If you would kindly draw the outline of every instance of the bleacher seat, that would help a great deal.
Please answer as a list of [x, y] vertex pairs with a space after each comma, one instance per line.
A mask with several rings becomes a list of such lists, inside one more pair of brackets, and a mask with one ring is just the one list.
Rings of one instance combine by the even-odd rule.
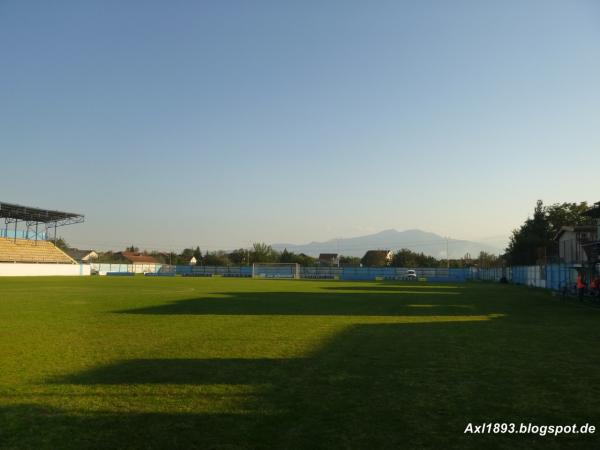
[[37, 263], [49, 263], [76, 264], [75, 261], [51, 242], [43, 240], [35, 240], [0, 238], [0, 262]]

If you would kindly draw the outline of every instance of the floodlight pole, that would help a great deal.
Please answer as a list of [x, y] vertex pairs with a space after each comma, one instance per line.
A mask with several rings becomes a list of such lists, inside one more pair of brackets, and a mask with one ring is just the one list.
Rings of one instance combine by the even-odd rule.
[[449, 250], [448, 237], [446, 237], [446, 248], [447, 264], [447, 268], [449, 271], [450, 267], [449, 252]]

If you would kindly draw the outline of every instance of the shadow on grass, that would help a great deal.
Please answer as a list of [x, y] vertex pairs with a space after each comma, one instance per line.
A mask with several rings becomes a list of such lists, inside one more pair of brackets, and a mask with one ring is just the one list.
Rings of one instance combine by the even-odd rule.
[[400, 293], [404, 292], [409, 293], [417, 293], [424, 292], [428, 294], [434, 294], [439, 292], [456, 294], [460, 293], [461, 287], [453, 285], [434, 285], [430, 284], [424, 285], [415, 283], [414, 285], [406, 284], [385, 283], [381, 284], [353, 286], [328, 286], [322, 287], [323, 290], [332, 291], [345, 291], [350, 292], [354, 291], [369, 292], [396, 292]]
[[[502, 331], [503, 319], [417, 324], [364, 324], [351, 326], [313, 353], [298, 359], [143, 359], [118, 362], [58, 379], [55, 383], [89, 386], [115, 385], [107, 394], [114, 395], [114, 387], [121, 386], [129, 395], [148, 396], [150, 406], [163, 396], [167, 400], [173, 393], [171, 385], [178, 384], [189, 396], [178, 399], [177, 410], [156, 412], [123, 411], [87, 412], [26, 405], [6, 406], [0, 410], [0, 436], [7, 448], [66, 449], [106, 448], [189, 449], [256, 449], [279, 448], [299, 449], [342, 448], [482, 448], [569, 448], [569, 444], [592, 444], [586, 436], [564, 441], [541, 440], [535, 436], [463, 435], [464, 427], [469, 422], [508, 422], [522, 420], [545, 424], [565, 422], [565, 410], [569, 411], [569, 422], [592, 422], [599, 419], [598, 399], [591, 397], [583, 384], [568, 386], [570, 374], [557, 366], [550, 374], [547, 356], [568, 346], [545, 339], [541, 348], [527, 335], [515, 336], [513, 329]], [[237, 397], [238, 406], [224, 411], [198, 411], [197, 405], [206, 403], [213, 393], [192, 388], [201, 385], [232, 385], [223, 392], [224, 396], [236, 394], [234, 385], [247, 385], [253, 388]], [[581, 361], [571, 355], [566, 355], [568, 368]], [[136, 392], [126, 390], [141, 384]], [[95, 388], [98, 398], [103, 393]]]
[[[110, 410], [111, 400], [105, 400], [107, 411], [90, 413], [73, 408], [64, 410], [33, 405], [4, 406], [0, 411], [0, 448], [146, 448], [257, 449], [278, 448], [302, 449], [339, 448], [594, 448], [589, 436], [570, 436], [560, 440], [533, 436], [463, 435], [466, 423], [526, 421], [539, 424], [592, 423], [600, 421], [599, 399], [589, 391], [600, 382], [597, 357], [593, 351], [599, 341], [591, 332], [581, 340], [581, 329], [563, 328], [557, 340], [555, 327], [525, 327], [500, 319], [480, 319], [476, 321], [409, 324], [363, 324], [351, 326], [313, 353], [299, 359], [143, 359], [122, 361], [64, 377], [54, 383], [78, 385], [77, 394], [90, 385], [90, 392], [102, 398], [102, 386], [112, 385], [106, 396], [112, 396], [119, 387], [128, 395], [146, 397], [151, 408], [177, 394], [177, 407], [154, 412]], [[225, 386], [222, 396], [234, 395], [238, 406], [223, 410], [197, 407], [211, 401], [213, 385]], [[577, 375], [577, 383], [572, 383], [573, 367], [589, 368]], [[235, 390], [240, 384], [252, 387], [246, 393]], [[59, 404], [69, 405], [68, 397]]]
[[[390, 316], [423, 314], [432, 315], [464, 315], [464, 307], [473, 308], [471, 304], [460, 304], [460, 292], [450, 291], [408, 291], [380, 292], [268, 292], [213, 293], [218, 297], [202, 297], [172, 301], [171, 303], [132, 309], [113, 311], [117, 313], [130, 314], [149, 314], [226, 315], [323, 315]], [[414, 305], [421, 302], [428, 305], [427, 311], [415, 310]]]
[[82, 384], [228, 384], [255, 384], [274, 383], [286, 378], [289, 374], [301, 369], [305, 361], [301, 359], [138, 359], [124, 361], [90, 370], [85, 372], [58, 379], [57, 383]]
[[[40, 406], [33, 403], [0, 407], [0, 448], [10, 450], [28, 449], [33, 450], [67, 450], [142, 449], [146, 450], [197, 449], [224, 449], [270, 448], [269, 443], [272, 439], [266, 434], [258, 434], [254, 422], [239, 414], [216, 414], [212, 415], [177, 412], [169, 413], [137, 412], [122, 413], [115, 411], [88, 413], [81, 411], [66, 411], [59, 408]], [[244, 437], [245, 433], [252, 433], [252, 439], [246, 441]]]

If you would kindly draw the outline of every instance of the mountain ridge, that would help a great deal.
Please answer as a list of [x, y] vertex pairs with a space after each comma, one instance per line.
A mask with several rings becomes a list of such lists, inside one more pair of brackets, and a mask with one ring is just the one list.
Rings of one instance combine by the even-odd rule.
[[[388, 249], [394, 251], [404, 248], [438, 258], [446, 258], [446, 238], [435, 233], [416, 229], [411, 229], [400, 231], [393, 229], [387, 229], [376, 233], [349, 238], [332, 239], [325, 241], [314, 241], [304, 244], [280, 243], [272, 244], [273, 248], [279, 251], [286, 249], [296, 253], [304, 253], [311, 256], [317, 256], [321, 253], [336, 253], [347, 256], [363, 256], [367, 250], [378, 249]], [[481, 251], [496, 254], [501, 253], [501, 249], [491, 245], [473, 241], [456, 239], [448, 239], [448, 247], [450, 258], [459, 258], [468, 253], [475, 258]]]

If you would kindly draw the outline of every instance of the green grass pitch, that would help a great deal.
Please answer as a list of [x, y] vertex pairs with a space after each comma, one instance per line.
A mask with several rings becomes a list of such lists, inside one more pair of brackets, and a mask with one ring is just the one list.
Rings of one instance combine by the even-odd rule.
[[562, 302], [543, 291], [493, 284], [442, 285], [418, 283], [253, 280], [249, 279], [131, 278], [94, 277], [90, 278], [0, 278], [0, 449], [250, 449], [545, 448], [598, 448], [598, 436], [553, 436], [463, 435], [467, 423], [506, 422], [545, 424], [591, 423], [600, 428], [600, 309]]

